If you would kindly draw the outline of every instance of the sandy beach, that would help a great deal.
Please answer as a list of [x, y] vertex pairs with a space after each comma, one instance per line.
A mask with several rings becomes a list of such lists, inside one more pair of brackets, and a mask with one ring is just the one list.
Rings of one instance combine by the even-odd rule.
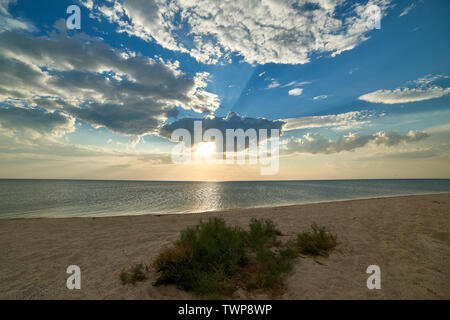
[[[270, 218], [276, 223], [286, 240], [294, 237], [299, 232], [308, 230], [313, 221], [338, 235], [338, 245], [328, 258], [299, 258], [296, 262], [293, 275], [286, 280], [287, 288], [281, 299], [450, 299], [450, 194], [439, 194], [358, 200], [267, 208], [231, 210], [221, 212], [175, 215], [148, 215], [98, 218], [24, 219], [0, 219], [0, 298], [5, 299], [187, 299], [195, 297], [172, 286], [153, 287], [151, 283], [157, 277], [152, 270], [148, 281], [134, 285], [122, 285], [119, 279], [121, 269], [135, 263], [149, 263], [164, 249], [172, 245], [181, 230], [211, 216], [221, 216], [229, 223], [246, 227], [251, 218]], [[374, 264], [381, 267], [381, 290], [368, 290], [366, 286], [366, 267]], [[66, 285], [66, 268], [70, 265], [78, 265], [81, 269], [81, 290], [67, 290]], [[259, 299], [270, 298], [262, 294], [253, 296], [239, 289], [232, 298], [239, 299]]]

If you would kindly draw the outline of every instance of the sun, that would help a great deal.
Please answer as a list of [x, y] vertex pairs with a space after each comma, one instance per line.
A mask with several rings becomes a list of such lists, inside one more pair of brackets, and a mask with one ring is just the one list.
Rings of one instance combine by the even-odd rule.
[[200, 142], [195, 149], [195, 156], [198, 157], [208, 158], [212, 156], [215, 152], [216, 149], [215, 144], [214, 142]]

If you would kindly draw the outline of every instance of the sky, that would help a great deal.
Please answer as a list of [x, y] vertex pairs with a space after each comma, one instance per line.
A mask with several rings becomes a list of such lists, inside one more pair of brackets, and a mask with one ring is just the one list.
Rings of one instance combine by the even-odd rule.
[[[0, 178], [103, 179], [144, 180], [184, 180], [195, 181], [408, 178], [450, 178], [450, 40], [450, 2], [443, 0], [394, 1], [388, 0], [353, 1], [337, 0], [264, 0], [229, 1], [219, 0], [182, 0], [64, 1], [0, 0]], [[261, 164], [174, 163], [170, 155], [177, 143], [171, 140], [171, 133], [178, 128], [191, 129], [195, 120], [202, 120], [205, 128], [216, 128], [222, 132], [229, 128], [280, 129], [279, 169], [272, 175], [261, 175]], [[74, 12], [66, 10], [71, 4], [80, 7], [80, 29], [67, 29], [67, 21]], [[206, 158], [214, 152], [203, 143], [191, 146], [193, 152], [203, 152]], [[379, 29], [370, 24], [374, 6], [379, 20]]]

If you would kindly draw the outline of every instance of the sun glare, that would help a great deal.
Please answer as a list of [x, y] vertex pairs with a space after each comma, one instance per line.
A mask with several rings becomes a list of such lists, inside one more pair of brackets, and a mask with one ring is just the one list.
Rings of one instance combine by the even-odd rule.
[[214, 154], [216, 149], [215, 147], [215, 143], [213, 142], [202, 142], [198, 144], [198, 145], [195, 149], [195, 153], [196, 157], [210, 157]]

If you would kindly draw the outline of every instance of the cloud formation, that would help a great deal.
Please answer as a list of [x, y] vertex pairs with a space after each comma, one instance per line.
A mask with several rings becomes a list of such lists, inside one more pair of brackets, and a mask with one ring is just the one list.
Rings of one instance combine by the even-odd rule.
[[59, 110], [83, 120], [96, 127], [103, 126], [120, 133], [131, 135], [141, 135], [157, 132], [169, 115], [174, 115], [175, 108], [179, 107], [201, 113], [210, 114], [219, 107], [218, 96], [206, 90], [209, 73], [198, 73], [191, 79], [179, 69], [178, 62], [168, 62], [161, 59], [155, 59], [119, 51], [110, 47], [99, 40], [80, 34], [71, 38], [64, 34], [54, 34], [49, 37], [32, 37], [16, 31], [0, 32], [0, 66], [2, 73], [0, 80], [0, 102], [24, 106], [39, 107], [49, 110]]
[[178, 129], [185, 129], [189, 131], [192, 137], [194, 133], [194, 121], [202, 120], [202, 128], [203, 132], [209, 129], [218, 129], [223, 135], [225, 137], [227, 128], [232, 130], [241, 129], [245, 131], [249, 129], [256, 129], [254, 130], [264, 129], [268, 129], [268, 136], [270, 136], [270, 129], [277, 129], [281, 131], [284, 124], [283, 120], [270, 120], [262, 118], [255, 118], [243, 117], [234, 112], [230, 112], [225, 118], [219, 117], [210, 117], [202, 119], [186, 118], [179, 119], [172, 123], [163, 126], [160, 131], [160, 135], [170, 139], [172, 132]]
[[406, 15], [412, 10], [416, 7], [416, 3], [412, 3], [412, 4], [408, 6], [400, 13], [399, 17], [405, 16]]
[[426, 138], [429, 136], [427, 133], [419, 131], [410, 131], [404, 135], [394, 132], [390, 133], [382, 132], [378, 132], [372, 135], [360, 135], [353, 133], [341, 136], [338, 140], [334, 141], [316, 133], [307, 133], [301, 138], [296, 138], [294, 137], [288, 138], [284, 144], [283, 154], [309, 153], [314, 154], [327, 154], [338, 153], [344, 151], [351, 151], [365, 146], [371, 142], [377, 145], [392, 146], [404, 143], [416, 142]]
[[357, 99], [374, 103], [392, 104], [409, 103], [433, 99], [442, 97], [450, 93], [450, 87], [441, 87], [433, 84], [435, 81], [448, 78], [449, 77], [440, 75], [434, 76], [428, 75], [427, 77], [420, 78], [410, 83], [416, 87], [412, 88], [407, 87], [401, 88], [397, 88], [393, 90], [385, 90], [381, 89], [361, 96]]
[[416, 88], [402, 88], [404, 89], [399, 88], [392, 90], [380, 90], [360, 96], [358, 99], [374, 103], [393, 104], [408, 103], [422, 101], [441, 97], [450, 93], [450, 88], [443, 88], [435, 86], [426, 89]]
[[290, 95], [293, 96], [298, 96], [302, 94], [303, 93], [303, 89], [301, 88], [295, 88], [288, 91], [289, 96]]
[[28, 22], [11, 16], [11, 15], [8, 11], [9, 6], [12, 4], [16, 4], [18, 0], [0, 0], [0, 32], [6, 30], [31, 30], [35, 28]]
[[282, 121], [286, 123], [283, 127], [283, 131], [288, 131], [311, 128], [328, 127], [333, 127], [337, 129], [342, 129], [357, 128], [364, 124], [370, 123], [368, 119], [372, 116], [369, 112], [365, 111], [354, 111], [345, 113], [333, 115], [315, 116], [304, 117], [283, 119]]
[[37, 139], [43, 135], [48, 136], [59, 137], [67, 133], [75, 130], [75, 119], [60, 112], [51, 113], [36, 109], [29, 109], [14, 107], [7, 108], [0, 108], [0, 127], [3, 131], [6, 130], [13, 134], [21, 133], [26, 134], [27, 138]]
[[352, 49], [369, 38], [366, 23], [369, 14], [367, 10], [371, 5], [378, 5], [384, 15], [391, 0], [370, 0], [365, 4], [353, 4], [344, 0], [276, 0], [223, 1], [219, 0], [126, 0], [122, 1], [112, 1], [107, 5], [94, 5], [92, 10], [113, 23], [117, 24], [118, 31], [150, 41], [154, 41], [167, 49], [188, 53], [202, 63], [228, 63], [233, 55], [241, 56], [245, 62], [263, 64], [269, 63], [300, 64], [307, 63], [313, 53], [327, 53], [333, 56]]

